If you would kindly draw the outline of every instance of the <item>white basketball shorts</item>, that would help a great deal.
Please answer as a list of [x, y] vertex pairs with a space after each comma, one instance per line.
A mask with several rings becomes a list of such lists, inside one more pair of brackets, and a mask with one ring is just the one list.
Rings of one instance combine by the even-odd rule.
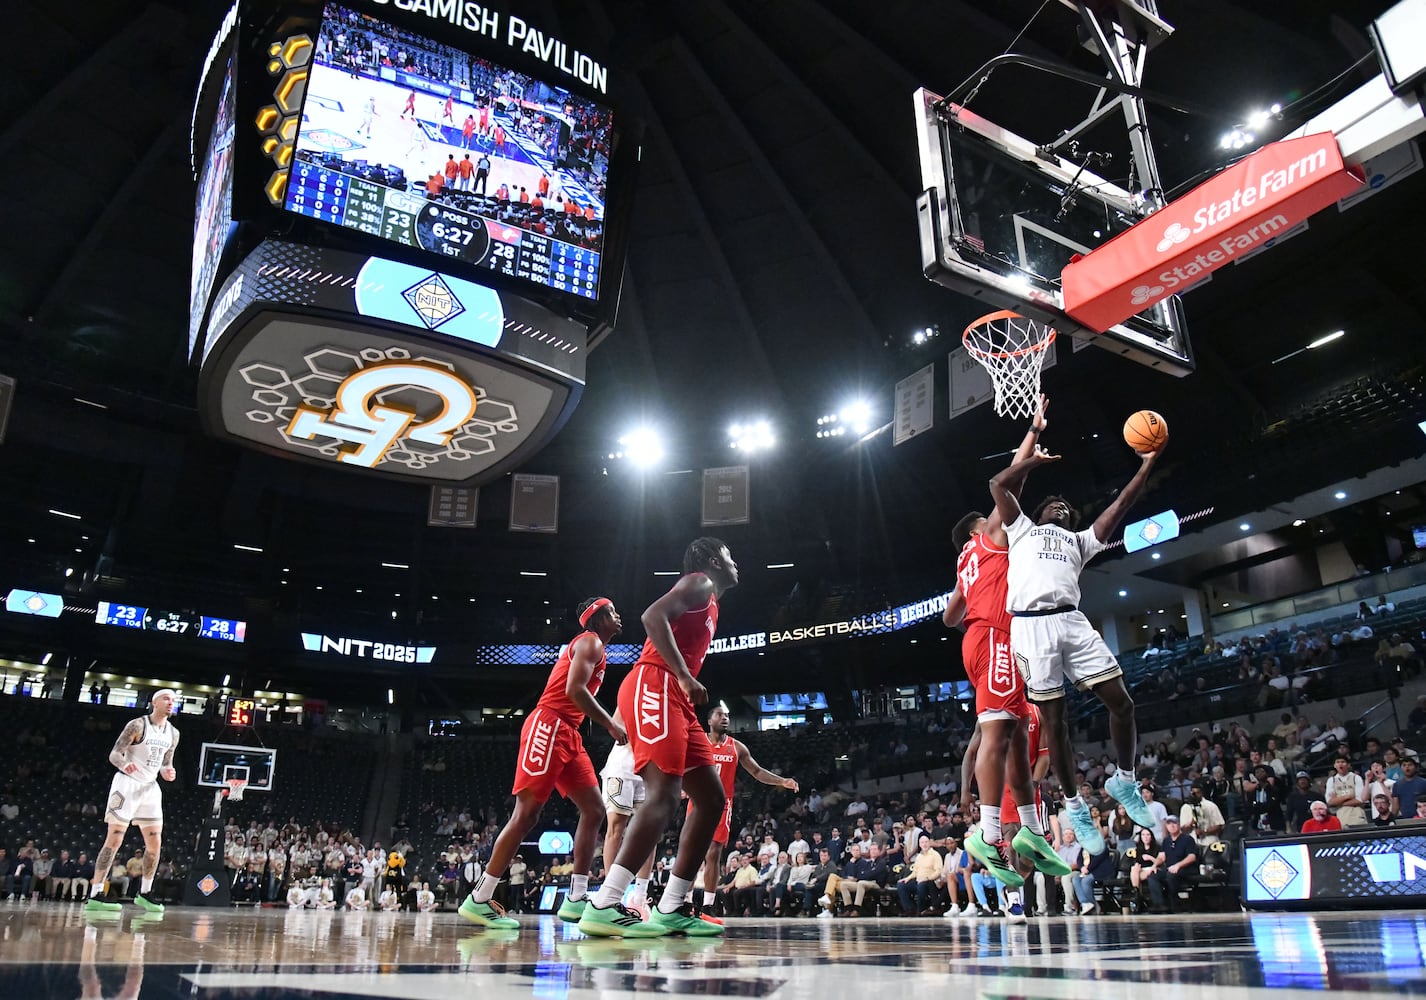
[[1082, 612], [1075, 610], [1053, 615], [1013, 617], [1011, 624], [1011, 649], [1018, 667], [1025, 680], [1028, 697], [1036, 701], [1046, 701], [1065, 696], [1064, 683], [1067, 679], [1083, 691], [1123, 674], [1119, 664], [1101, 637]]
[[163, 820], [161, 792], [157, 780], [146, 782], [119, 771], [112, 779], [106, 810], [106, 820], [112, 823], [150, 825], [161, 825]]
[[633, 752], [629, 744], [617, 745], [612, 749], [600, 776], [608, 811], [631, 817], [636, 806], [645, 800], [644, 780], [635, 773]]

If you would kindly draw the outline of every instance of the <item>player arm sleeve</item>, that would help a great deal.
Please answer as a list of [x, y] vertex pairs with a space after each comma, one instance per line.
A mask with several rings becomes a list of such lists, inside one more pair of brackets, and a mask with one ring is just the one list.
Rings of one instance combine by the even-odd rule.
[[117, 769], [122, 770], [128, 761], [126, 755], [127, 748], [135, 742], [135, 738], [141, 731], [142, 721], [136, 719], [127, 723], [119, 735], [109, 755], [110, 762]]

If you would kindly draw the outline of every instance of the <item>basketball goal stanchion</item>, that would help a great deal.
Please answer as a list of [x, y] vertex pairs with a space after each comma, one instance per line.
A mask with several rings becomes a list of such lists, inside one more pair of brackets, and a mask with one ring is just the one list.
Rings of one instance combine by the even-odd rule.
[[[237, 802], [242, 800], [250, 779], [227, 774], [222, 780], [222, 787], [215, 790], [212, 807], [200, 834], [195, 858], [185, 882], [184, 905], [226, 907], [231, 905], [231, 879], [224, 865], [224, 844], [223, 805], [225, 801]], [[231, 768], [241, 770], [245, 772], [247, 768]]]
[[1056, 331], [1047, 325], [1009, 310], [1000, 310], [980, 317], [966, 327], [962, 340], [966, 349], [989, 373], [994, 391], [993, 409], [998, 415], [1014, 418], [1030, 418], [1035, 412], [1039, 403], [1041, 374], [1047, 351], [1056, 338]]

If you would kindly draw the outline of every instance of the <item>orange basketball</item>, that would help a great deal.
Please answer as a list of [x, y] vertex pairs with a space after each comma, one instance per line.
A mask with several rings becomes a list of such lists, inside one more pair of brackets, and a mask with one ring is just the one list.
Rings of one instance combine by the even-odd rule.
[[1141, 454], [1161, 449], [1168, 439], [1168, 431], [1166, 422], [1160, 414], [1151, 410], [1140, 410], [1131, 415], [1126, 421], [1123, 428], [1124, 441], [1136, 452]]

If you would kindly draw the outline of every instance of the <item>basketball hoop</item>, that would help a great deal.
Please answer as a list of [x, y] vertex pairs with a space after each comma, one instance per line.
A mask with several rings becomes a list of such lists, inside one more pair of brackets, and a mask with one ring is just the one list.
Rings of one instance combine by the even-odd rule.
[[224, 780], [224, 784], [228, 786], [227, 792], [224, 797], [231, 801], [242, 801], [245, 789], [248, 784], [248, 779], [242, 778], [229, 778]]
[[1041, 371], [1049, 346], [1056, 339], [1056, 331], [1051, 327], [1008, 310], [1001, 310], [980, 317], [968, 326], [962, 336], [965, 349], [989, 372], [994, 390], [994, 410], [998, 415], [1016, 418], [1030, 418], [1039, 404]]

